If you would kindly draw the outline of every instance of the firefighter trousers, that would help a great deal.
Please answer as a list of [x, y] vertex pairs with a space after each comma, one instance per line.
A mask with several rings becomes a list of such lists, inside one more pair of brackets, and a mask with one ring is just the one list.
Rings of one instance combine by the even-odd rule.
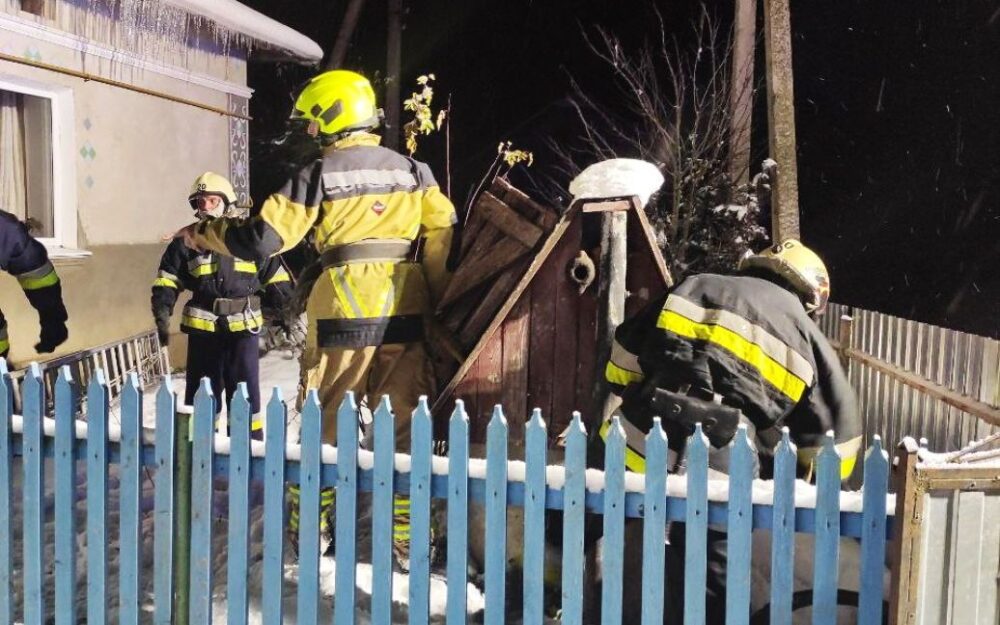
[[188, 340], [185, 403], [193, 406], [195, 396], [202, 378], [208, 378], [215, 398], [216, 416], [222, 410], [222, 396], [226, 397], [227, 411], [232, 404], [232, 400], [240, 382], [246, 382], [248, 397], [251, 409], [251, 437], [263, 441], [263, 420], [259, 417], [260, 407], [259, 370], [259, 345], [258, 336], [250, 334], [216, 333], [212, 334], [188, 334]]
[[328, 347], [309, 347], [303, 353], [301, 361], [300, 395], [299, 402], [301, 407], [307, 389], [317, 389], [322, 410], [323, 422], [323, 443], [336, 444], [338, 409], [347, 391], [353, 391], [358, 402], [367, 395], [368, 406], [374, 411], [383, 395], [389, 395], [395, 418], [396, 440], [396, 453], [409, 453], [411, 416], [421, 395], [431, 395], [435, 386], [429, 359], [422, 342], [411, 342], [352, 348]]

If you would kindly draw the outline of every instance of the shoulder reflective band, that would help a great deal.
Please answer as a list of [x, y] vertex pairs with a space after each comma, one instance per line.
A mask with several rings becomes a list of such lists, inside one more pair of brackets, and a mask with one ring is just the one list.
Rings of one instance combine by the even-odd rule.
[[9, 343], [7, 329], [5, 324], [0, 326], [0, 353], [6, 353], [9, 349]]
[[201, 277], [215, 273], [218, 267], [212, 255], [202, 255], [196, 257], [188, 262], [188, 270], [193, 277]]
[[50, 262], [46, 262], [41, 266], [33, 270], [17, 275], [17, 279], [23, 290], [37, 290], [51, 286], [59, 282], [58, 276], [54, 268]]
[[236, 272], [251, 273], [257, 273], [257, 268], [256, 264], [252, 261], [246, 261], [239, 259], [234, 259], [234, 269]]
[[795, 402], [799, 401], [807, 385], [812, 383], [814, 374], [809, 362], [789, 346], [759, 326], [729, 311], [703, 308], [675, 295], [670, 295], [667, 300], [658, 318], [657, 327], [686, 338], [705, 341], [723, 348], [758, 371], [763, 378]]

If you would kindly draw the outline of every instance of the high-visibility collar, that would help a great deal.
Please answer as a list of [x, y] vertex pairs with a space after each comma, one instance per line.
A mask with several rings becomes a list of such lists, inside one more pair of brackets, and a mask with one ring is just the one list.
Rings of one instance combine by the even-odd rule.
[[357, 146], [375, 146], [380, 145], [381, 137], [372, 133], [362, 132], [353, 133], [344, 138], [337, 141], [330, 146], [329, 150], [335, 150]]

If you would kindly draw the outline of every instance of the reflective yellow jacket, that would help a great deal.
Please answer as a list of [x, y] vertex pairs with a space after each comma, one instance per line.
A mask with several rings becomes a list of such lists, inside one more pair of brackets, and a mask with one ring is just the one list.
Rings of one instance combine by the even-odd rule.
[[245, 221], [219, 219], [200, 225], [194, 242], [209, 250], [246, 259], [261, 259], [289, 250], [315, 228], [315, 246], [320, 253], [363, 241], [423, 239], [421, 261], [368, 260], [328, 266], [314, 284], [307, 307], [310, 323], [315, 325], [316, 339], [320, 347], [356, 347], [421, 340], [423, 333], [423, 316], [431, 310], [431, 301], [443, 296], [449, 277], [446, 266], [456, 215], [453, 204], [441, 192], [427, 165], [379, 145], [379, 136], [360, 132], [333, 145], [321, 158], [307, 166], [264, 202], [259, 215]]

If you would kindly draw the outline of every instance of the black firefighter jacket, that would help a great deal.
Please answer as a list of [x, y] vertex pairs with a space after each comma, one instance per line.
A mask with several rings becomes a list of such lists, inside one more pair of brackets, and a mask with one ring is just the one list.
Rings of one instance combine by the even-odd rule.
[[192, 291], [192, 298], [182, 311], [181, 328], [184, 333], [210, 333], [225, 332], [237, 334], [257, 333], [264, 324], [262, 308], [280, 309], [291, 296], [292, 287], [289, 275], [277, 257], [259, 261], [243, 260], [210, 252], [200, 253], [185, 246], [181, 239], [174, 239], [163, 254], [157, 276], [153, 283], [151, 301], [152, 309], [162, 343], [166, 344], [169, 323], [179, 292], [184, 289]]
[[[0, 211], [0, 268], [16, 277], [29, 302], [38, 312], [44, 335], [46, 327], [64, 325], [67, 319], [67, 313], [62, 300], [60, 281], [43, 245], [31, 237], [26, 226], [10, 213]], [[0, 356], [5, 356], [9, 350], [9, 342], [6, 319], [0, 310]]]
[[[621, 395], [628, 385], [639, 383], [653, 374], [673, 391], [687, 386], [722, 397], [722, 403], [739, 409], [755, 426], [759, 439], [774, 441], [777, 428], [788, 426], [792, 442], [797, 445], [800, 464], [808, 467], [820, 449], [826, 431], [834, 430], [836, 447], [842, 458], [841, 472], [844, 479], [851, 474], [861, 442], [862, 427], [854, 394], [833, 348], [794, 294], [768, 279], [743, 275], [702, 274], [689, 277], [618, 328], [605, 376], [614, 391]], [[652, 422], [632, 424], [644, 434], [651, 428]]]

